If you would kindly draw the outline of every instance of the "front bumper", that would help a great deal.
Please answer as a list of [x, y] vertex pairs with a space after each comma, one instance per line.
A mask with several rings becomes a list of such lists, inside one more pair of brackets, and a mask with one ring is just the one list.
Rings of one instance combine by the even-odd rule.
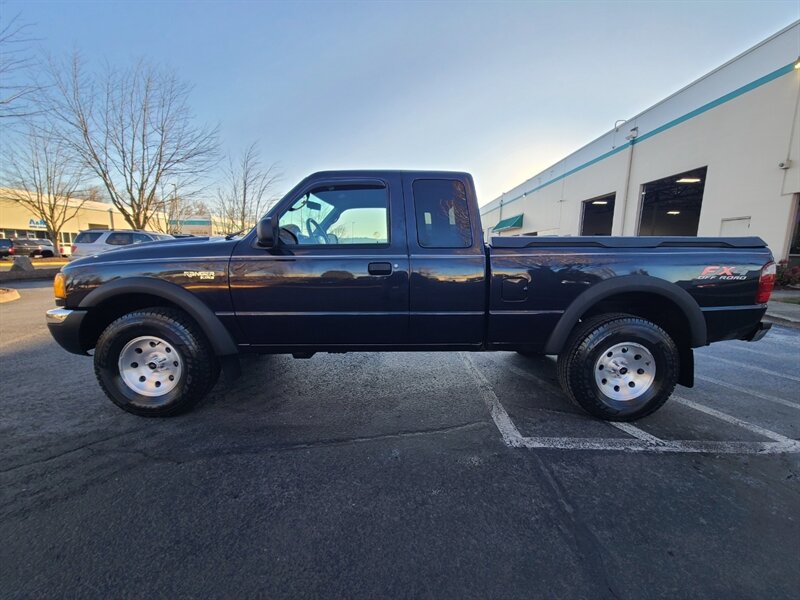
[[759, 322], [755, 328], [744, 337], [742, 338], [743, 340], [753, 342], [761, 340], [767, 333], [771, 328], [773, 324], [769, 323]]
[[63, 308], [55, 308], [47, 311], [46, 316], [46, 320], [49, 331], [58, 344], [67, 351], [75, 354], [86, 355], [87, 353], [82, 346], [80, 338], [81, 325], [83, 320], [87, 313], [81, 310], [71, 310]]

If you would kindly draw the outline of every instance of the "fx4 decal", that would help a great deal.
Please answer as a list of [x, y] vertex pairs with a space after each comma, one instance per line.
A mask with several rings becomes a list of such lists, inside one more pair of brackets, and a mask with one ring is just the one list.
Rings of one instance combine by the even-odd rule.
[[701, 280], [746, 280], [748, 276], [736, 272], [735, 267], [729, 266], [706, 266], [701, 273], [696, 279]]

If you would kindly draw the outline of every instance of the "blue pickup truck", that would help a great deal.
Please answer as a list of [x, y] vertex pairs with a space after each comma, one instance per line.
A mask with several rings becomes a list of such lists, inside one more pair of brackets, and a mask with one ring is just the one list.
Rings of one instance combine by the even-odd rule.
[[304, 359], [318, 352], [377, 351], [511, 351], [558, 355], [557, 371], [564, 392], [590, 414], [602, 419], [628, 421], [653, 413], [669, 398], [676, 384], [693, 386], [693, 348], [724, 340], [759, 340], [770, 326], [761, 322], [776, 275], [771, 253], [760, 238], [580, 237], [495, 237], [485, 242], [472, 177], [460, 172], [340, 171], [315, 173], [302, 181], [271, 209], [251, 232], [219, 238], [148, 243], [78, 259], [63, 268], [53, 281], [57, 307], [47, 312], [47, 322], [54, 339], [69, 352], [93, 355], [96, 377], [108, 397], [122, 409], [141, 416], [170, 416], [191, 408], [213, 387], [221, 370], [233, 377], [240, 375], [240, 353], [289, 353]]

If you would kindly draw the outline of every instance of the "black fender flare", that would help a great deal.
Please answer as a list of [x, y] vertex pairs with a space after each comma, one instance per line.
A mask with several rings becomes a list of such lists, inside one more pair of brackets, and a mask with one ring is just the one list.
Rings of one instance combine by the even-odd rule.
[[672, 302], [683, 312], [689, 326], [691, 347], [707, 346], [707, 332], [706, 321], [698, 304], [688, 292], [674, 283], [656, 277], [644, 275], [628, 275], [605, 280], [592, 286], [579, 295], [567, 308], [545, 344], [544, 354], [559, 354], [570, 334], [582, 315], [599, 302], [614, 295], [634, 292], [655, 294]]
[[146, 294], [159, 297], [174, 304], [191, 316], [203, 331], [217, 356], [224, 356], [238, 354], [238, 350], [232, 336], [212, 310], [196, 296], [178, 285], [163, 280], [145, 277], [118, 278], [101, 285], [93, 290], [80, 301], [78, 308], [85, 310], [98, 305], [114, 297], [129, 294]]

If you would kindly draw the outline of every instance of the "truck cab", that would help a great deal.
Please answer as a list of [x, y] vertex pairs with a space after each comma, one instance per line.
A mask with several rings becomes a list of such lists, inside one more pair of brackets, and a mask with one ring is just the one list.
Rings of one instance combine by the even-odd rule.
[[450, 348], [477, 349], [484, 343], [486, 288], [486, 255], [472, 179], [467, 173], [418, 173], [321, 172], [306, 179], [271, 210], [262, 226], [263, 238], [255, 229], [235, 248], [230, 261], [230, 289], [237, 320], [249, 344], [277, 351], [434, 347], [445, 344]]

